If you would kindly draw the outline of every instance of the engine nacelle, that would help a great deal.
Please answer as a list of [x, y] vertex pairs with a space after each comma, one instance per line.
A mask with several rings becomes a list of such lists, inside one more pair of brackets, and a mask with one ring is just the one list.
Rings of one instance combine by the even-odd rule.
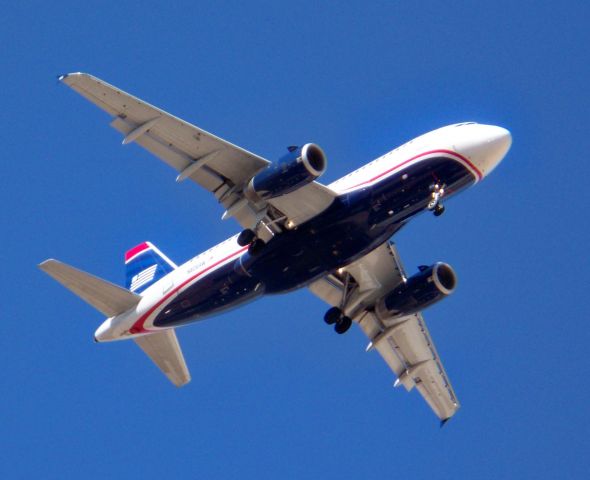
[[420, 272], [409, 278], [377, 302], [375, 306], [375, 313], [381, 319], [401, 317], [419, 312], [449, 295], [455, 290], [457, 279], [455, 272], [448, 264], [439, 262], [429, 267], [422, 268]]
[[323, 174], [327, 166], [327, 161], [323, 150], [316, 144], [309, 143], [301, 147], [294, 149], [251, 179], [245, 190], [246, 196], [254, 201], [271, 199], [291, 192], [313, 181]]

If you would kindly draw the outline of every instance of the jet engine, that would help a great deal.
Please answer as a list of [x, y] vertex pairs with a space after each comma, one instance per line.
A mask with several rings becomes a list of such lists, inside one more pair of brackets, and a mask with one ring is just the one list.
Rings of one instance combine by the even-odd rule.
[[448, 264], [439, 262], [431, 266], [420, 267], [420, 272], [412, 276], [378, 301], [375, 306], [375, 314], [382, 319], [388, 319], [410, 315], [421, 311], [449, 295], [455, 290], [457, 279], [455, 272]]
[[290, 148], [289, 153], [278, 160], [252, 178], [245, 189], [246, 196], [254, 202], [271, 199], [291, 192], [313, 181], [326, 171], [327, 161], [323, 150], [316, 144], [308, 143], [302, 147]]

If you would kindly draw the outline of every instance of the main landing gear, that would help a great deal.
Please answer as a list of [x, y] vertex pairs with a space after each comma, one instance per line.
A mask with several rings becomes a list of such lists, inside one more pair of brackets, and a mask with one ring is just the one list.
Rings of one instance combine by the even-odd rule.
[[358, 286], [356, 282], [348, 272], [344, 272], [344, 275], [342, 279], [343, 284], [342, 297], [339, 306], [335, 306], [331, 308], [325, 313], [324, 320], [328, 325], [334, 325], [334, 329], [337, 334], [342, 334], [349, 330], [352, 324], [352, 319], [344, 313], [346, 309], [352, 294]]
[[326, 313], [324, 317], [324, 321], [329, 325], [334, 325], [334, 329], [336, 333], [341, 334], [345, 333], [352, 325], [352, 319], [344, 314], [342, 310], [338, 307], [331, 307]]
[[444, 213], [445, 209], [444, 205], [442, 203], [442, 198], [445, 192], [444, 185], [438, 184], [431, 185], [431, 192], [432, 190], [431, 199], [427, 206], [428, 210], [433, 211], [433, 214], [438, 217]]
[[237, 243], [241, 246], [245, 246], [251, 243], [256, 237], [256, 235], [254, 231], [250, 229], [244, 229], [239, 235], [237, 239]]
[[248, 251], [251, 256], [255, 256], [259, 254], [263, 249], [265, 245], [264, 239], [257, 238], [256, 234], [253, 230], [249, 229], [244, 229], [239, 235], [237, 239], [237, 243], [241, 246], [249, 245]]

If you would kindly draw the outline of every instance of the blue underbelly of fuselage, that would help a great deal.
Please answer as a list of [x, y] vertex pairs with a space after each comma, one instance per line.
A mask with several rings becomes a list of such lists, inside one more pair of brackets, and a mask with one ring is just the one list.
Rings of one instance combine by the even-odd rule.
[[474, 183], [476, 177], [459, 162], [451, 158], [442, 156], [421, 161], [375, 184], [340, 195], [327, 210], [293, 230], [286, 230], [272, 238], [259, 255], [252, 257], [246, 252], [239, 258], [212, 271], [182, 292], [156, 317], [154, 325], [160, 327], [181, 325], [237, 306], [266, 293], [281, 293], [296, 289], [360, 258], [386, 241], [406, 223], [411, 217], [424, 210], [431, 198], [431, 188], [434, 183], [445, 184], [447, 194], [456, 193]]

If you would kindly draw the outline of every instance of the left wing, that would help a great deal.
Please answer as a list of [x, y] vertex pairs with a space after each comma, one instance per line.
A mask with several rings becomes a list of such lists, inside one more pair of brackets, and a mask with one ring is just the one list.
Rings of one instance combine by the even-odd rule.
[[364, 257], [335, 274], [320, 279], [310, 285], [310, 290], [329, 304], [339, 306], [347, 284], [344, 275], [348, 274], [353, 278], [352, 286], [346, 293], [347, 298], [345, 311], [361, 328], [370, 340], [367, 350], [376, 349], [398, 378], [393, 386], [403, 385], [408, 392], [415, 386], [438, 417], [444, 422], [454, 415], [460, 406], [422, 316], [420, 313], [401, 318], [381, 320], [373, 313], [372, 308], [376, 301], [404, 280], [406, 276], [396, 248], [393, 244], [385, 243]]
[[124, 135], [123, 145], [134, 142], [158, 157], [179, 172], [177, 181], [189, 179], [211, 192], [226, 209], [225, 218], [234, 217], [244, 228], [251, 228], [266, 219], [266, 224], [273, 224], [276, 219], [286, 216], [298, 225], [321, 212], [331, 204], [336, 195], [328, 188], [316, 182], [312, 182], [299, 190], [259, 204], [253, 204], [244, 197], [243, 188], [252, 177], [270, 165], [269, 161], [205, 131], [141, 100], [93, 76], [83, 73], [61, 75], [60, 80], [113, 117], [111, 126]]

